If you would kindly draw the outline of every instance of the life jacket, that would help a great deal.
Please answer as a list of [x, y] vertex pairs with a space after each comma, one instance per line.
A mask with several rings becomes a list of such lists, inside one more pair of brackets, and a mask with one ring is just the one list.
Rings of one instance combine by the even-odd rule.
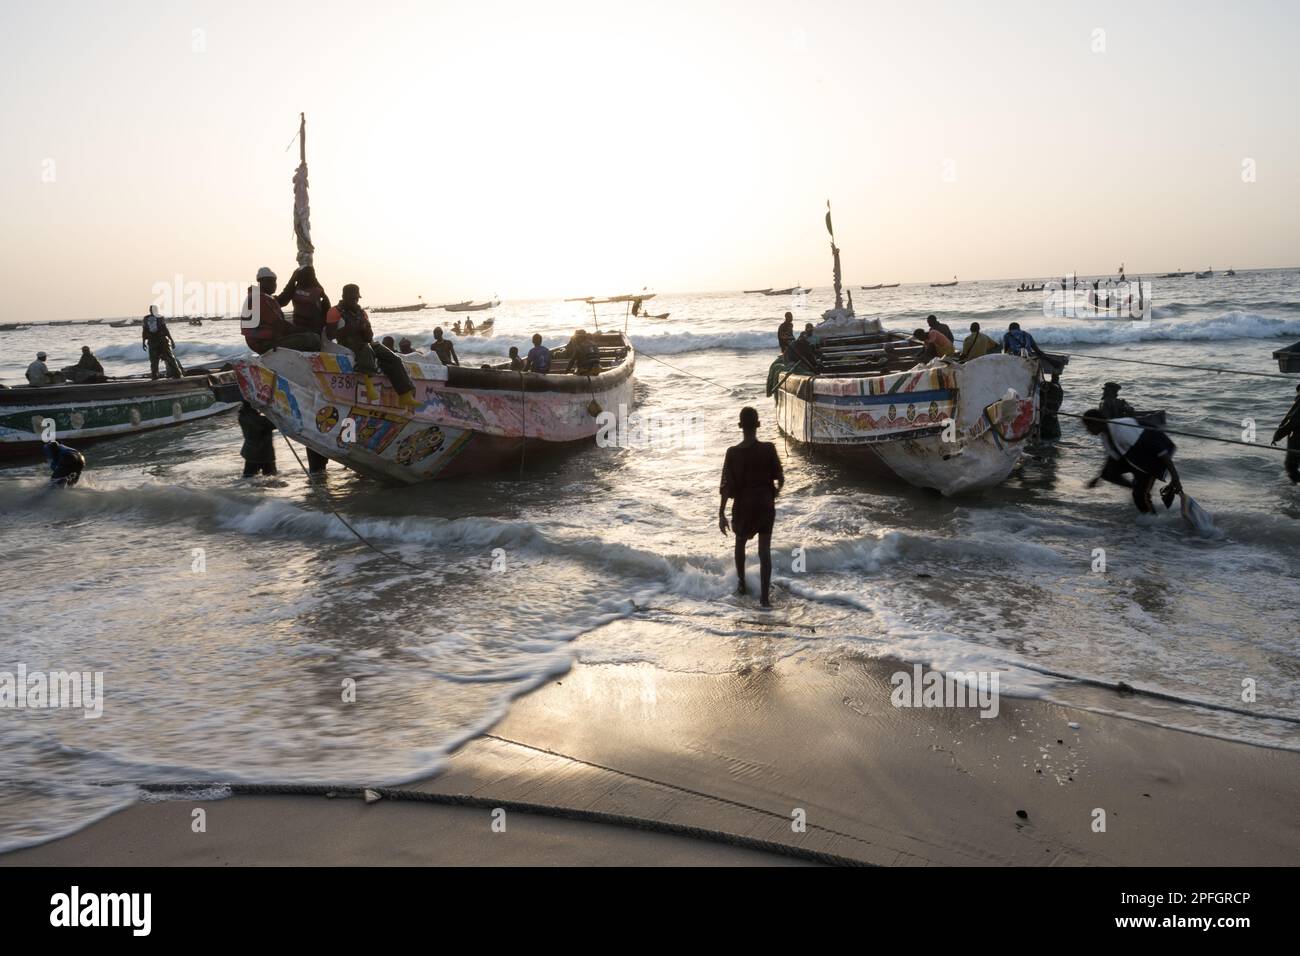
[[273, 297], [265, 293], [259, 293], [258, 307], [255, 311], [252, 305], [252, 289], [245, 304], [241, 318], [241, 330], [247, 341], [260, 341], [273, 339], [276, 323], [285, 321], [282, 310]]
[[326, 317], [321, 306], [324, 290], [318, 285], [312, 286], [298, 286], [293, 295], [294, 316], [293, 325], [302, 330], [319, 333], [324, 325]]
[[373, 331], [366, 312], [358, 306], [349, 307], [341, 304], [331, 308], [326, 318], [326, 323], [333, 337], [343, 345], [351, 347], [355, 344], [367, 344], [373, 340]]

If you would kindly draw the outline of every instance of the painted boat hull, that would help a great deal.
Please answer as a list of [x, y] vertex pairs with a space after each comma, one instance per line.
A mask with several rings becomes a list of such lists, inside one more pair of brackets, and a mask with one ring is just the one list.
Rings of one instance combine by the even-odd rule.
[[56, 440], [80, 449], [86, 443], [184, 423], [228, 411], [239, 405], [234, 374], [228, 371], [170, 379], [125, 379], [95, 384], [67, 384], [33, 388], [24, 387], [0, 390], [0, 459], [17, 459], [41, 455], [45, 419], [54, 420]]
[[[592, 442], [601, 427], [600, 412], [619, 413], [619, 405], [632, 409], [635, 354], [629, 345], [623, 363], [596, 376], [550, 375], [441, 366], [436, 360], [405, 356], [405, 364], [416, 390], [416, 408], [403, 408], [385, 376], [372, 376], [378, 395], [370, 402], [346, 349], [322, 353], [281, 350], [232, 362], [241, 393], [288, 437], [361, 474], [374, 478], [409, 484], [488, 472], [517, 465], [533, 455]], [[593, 415], [592, 401], [600, 407]]]
[[[947, 496], [974, 492], [1001, 484], [1011, 474], [1038, 419], [1037, 359], [993, 353], [963, 364], [866, 377], [790, 376], [775, 393], [778, 427], [787, 435], [814, 448], [830, 450], [872, 472], [887, 473], [916, 486], [934, 489]], [[1009, 387], [1021, 397], [1003, 401]]]

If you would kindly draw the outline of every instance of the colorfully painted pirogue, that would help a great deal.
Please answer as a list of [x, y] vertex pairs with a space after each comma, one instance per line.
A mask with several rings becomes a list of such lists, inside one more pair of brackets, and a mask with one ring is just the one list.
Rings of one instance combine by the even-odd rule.
[[[330, 342], [325, 352], [296, 352], [285, 348], [232, 362], [244, 398], [269, 417], [285, 435], [364, 475], [408, 483], [477, 473], [520, 463], [521, 456], [592, 440], [599, 430], [599, 413], [633, 407], [634, 348], [621, 332], [594, 334], [603, 369], [596, 375], [524, 373], [501, 368], [446, 367], [431, 355], [402, 356], [415, 388], [417, 405], [405, 409], [385, 376], [373, 376], [377, 394], [372, 402], [354, 370], [351, 352]], [[553, 368], [562, 369], [567, 361], [566, 346], [553, 350]]]

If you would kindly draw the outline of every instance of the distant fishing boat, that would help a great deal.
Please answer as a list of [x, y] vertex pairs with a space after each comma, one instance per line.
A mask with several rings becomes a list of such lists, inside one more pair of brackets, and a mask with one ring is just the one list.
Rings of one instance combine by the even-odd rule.
[[126, 319], [108, 322], [108, 325], [113, 328], [136, 327], [142, 325], [143, 320], [139, 318], [134, 319]]
[[110, 379], [102, 383], [20, 386], [0, 390], [0, 458], [18, 458], [40, 454], [43, 443], [44, 421], [53, 420], [58, 440], [80, 449], [84, 443], [177, 425], [225, 412], [240, 404], [239, 389], [233, 372], [221, 362], [189, 368], [181, 378], [151, 380], [147, 374]]
[[399, 306], [377, 307], [369, 310], [370, 314], [382, 314], [419, 311], [425, 309], [427, 305], [422, 298], [419, 302], [411, 305]]
[[453, 327], [453, 332], [459, 336], [478, 336], [487, 337], [493, 335], [495, 318], [488, 318], [479, 325], [472, 329], [462, 329], [461, 324], [458, 320]]
[[860, 290], [868, 291], [877, 290], [883, 288], [883, 284], [877, 284], [873, 285], [864, 285], [860, 286]]
[[895, 283], [887, 284], [883, 284], [879, 287], [886, 289], [891, 288], [895, 288], [899, 287], [900, 283]]
[[[917, 363], [924, 345], [903, 331], [885, 331], [878, 319], [859, 318], [846, 308], [827, 311], [815, 330], [818, 367], [814, 370], [777, 360], [769, 371], [768, 392], [774, 397], [778, 428], [796, 441], [845, 456], [854, 463], [948, 495], [989, 488], [1007, 480], [1038, 424], [1040, 359], [994, 352], [965, 363], [943, 362]], [[839, 302], [839, 253], [832, 234], [836, 298]], [[1061, 356], [1056, 372], [1069, 360]]]
[[1233, 277], [1237, 275], [1236, 271], [1231, 268], [1226, 271], [1225, 276]]
[[1214, 276], [1214, 273], [1212, 269], [1208, 269], [1203, 272], [1199, 272], [1195, 273], [1195, 278], [1200, 279], [1209, 278]]
[[449, 312], [475, 312], [487, 310], [497, 307], [500, 303], [499, 299], [495, 298], [492, 300], [481, 303], [474, 303], [470, 301], [460, 303], [445, 305], [444, 309]]
[[765, 291], [763, 294], [769, 296], [786, 295], [809, 291], [804, 289], [800, 286], [784, 288], [783, 289], [775, 290], [770, 289]]
[[771, 291], [771, 287], [767, 287], [769, 288], [759, 289], [743, 290], [745, 294], [765, 294]]
[[1184, 278], [1192, 273], [1181, 271], [1176, 271], [1164, 274], [1160, 278]]
[[954, 279], [950, 282], [930, 283], [930, 287], [935, 288], [958, 286], [958, 281], [955, 275]]

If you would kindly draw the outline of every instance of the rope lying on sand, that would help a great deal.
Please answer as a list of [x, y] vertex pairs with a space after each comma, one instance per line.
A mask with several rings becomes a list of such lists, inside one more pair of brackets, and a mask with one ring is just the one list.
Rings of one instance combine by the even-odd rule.
[[560, 805], [496, 799], [464, 794], [452, 794], [383, 787], [346, 787], [306, 784], [225, 784], [209, 782], [205, 783], [156, 783], [134, 784], [149, 793], [176, 794], [220, 788], [236, 795], [248, 796], [269, 795], [299, 795], [366, 799], [368, 791], [389, 800], [488, 810], [500, 809], [519, 813], [622, 827], [700, 840], [832, 866], [860, 867], [873, 865], [864, 861], [831, 853], [709, 828], [686, 825], [625, 814], [582, 809]]

